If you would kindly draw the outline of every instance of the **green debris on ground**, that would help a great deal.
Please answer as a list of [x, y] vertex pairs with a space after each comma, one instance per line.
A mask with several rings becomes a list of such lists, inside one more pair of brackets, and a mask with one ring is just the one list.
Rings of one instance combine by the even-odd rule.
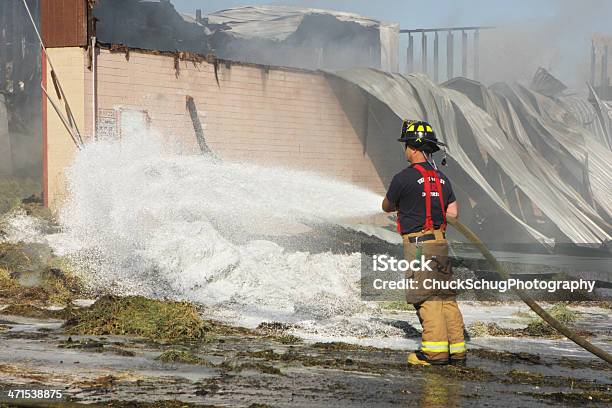
[[102, 335], [126, 335], [142, 337], [162, 341], [196, 341], [203, 340], [207, 333], [216, 329], [212, 323], [203, 321], [194, 305], [187, 302], [169, 301], [150, 299], [140, 296], [119, 297], [115, 296], [103, 296], [88, 308], [77, 310], [76, 315], [66, 322], [65, 329], [68, 333], [75, 334]]
[[478, 367], [463, 367], [448, 365], [449, 366], [431, 367], [418, 367], [421, 369], [425, 368], [426, 369], [433, 368], [437, 373], [453, 380], [457, 378], [467, 381], [474, 381], [489, 382], [497, 380], [497, 376], [491, 372]]
[[257, 326], [256, 330], [262, 334], [267, 334], [265, 335], [283, 333], [293, 328], [294, 327], [290, 324], [272, 321], [274, 322], [262, 322]]
[[[43, 275], [43, 280], [39, 287], [45, 292], [46, 298], [46, 303], [56, 305], [69, 305], [74, 300], [77, 295], [82, 293], [84, 285], [81, 279], [76, 275], [70, 272], [70, 267], [66, 265], [61, 268], [56, 268], [52, 267], [47, 269]], [[58, 264], [64, 265], [63, 261], [58, 261]]]
[[506, 363], [528, 363], [537, 365], [542, 364], [540, 355], [524, 352], [511, 352], [503, 350], [497, 350], [481, 348], [472, 348], [469, 352], [471, 356], [475, 356], [486, 359], [498, 361]]
[[0, 293], [1, 295], [4, 291], [8, 291], [12, 292], [15, 288], [19, 286], [17, 282], [12, 278], [10, 272], [5, 268], [0, 266]]
[[47, 244], [32, 242], [14, 242], [5, 240], [7, 235], [9, 219], [17, 215], [25, 215], [30, 216], [41, 222], [41, 229], [57, 228], [51, 212], [33, 199], [19, 204], [8, 213], [0, 216], [0, 300], [6, 304], [30, 304], [38, 306], [67, 306], [83, 289], [83, 284], [77, 272], [68, 259], [56, 256]]
[[277, 322], [261, 322], [255, 330], [255, 334], [263, 335], [271, 338], [277, 341], [282, 344], [297, 344], [302, 342], [302, 339], [286, 332], [293, 328], [293, 326], [285, 323]]
[[543, 374], [514, 369], [507, 373], [508, 382], [543, 387], [543, 386], [561, 388], [567, 388], [572, 389], [576, 388], [591, 391], [608, 391], [610, 387], [606, 384], [597, 382], [597, 381], [585, 379], [578, 379], [570, 377], [554, 376], [547, 376]]
[[564, 403], [573, 403], [581, 406], [586, 403], [612, 403], [612, 393], [601, 391], [588, 391], [586, 392], [577, 393], [569, 392], [557, 392], [545, 393], [541, 392], [533, 393], [525, 393], [525, 395], [533, 396], [533, 398]]
[[0, 267], [8, 270], [10, 274], [15, 274], [41, 270], [45, 267], [51, 256], [51, 250], [47, 247], [41, 244], [12, 243], [10, 242], [0, 242]]
[[71, 308], [59, 309], [60, 310], [42, 308], [29, 304], [13, 304], [6, 307], [0, 311], [1, 314], [19, 316], [40, 319], [63, 319], [69, 316], [71, 312]]
[[350, 371], [359, 371], [367, 373], [388, 373], [392, 371], [404, 372], [409, 371], [419, 372], [431, 370], [437, 374], [449, 378], [461, 378], [466, 381], [482, 381], [486, 382], [495, 380], [496, 376], [491, 372], [475, 367], [435, 366], [430, 367], [416, 366], [411, 366], [406, 363], [405, 356], [402, 360], [384, 358], [380, 361], [372, 360], [370, 356], [363, 356], [364, 358], [339, 356], [335, 353], [331, 356], [328, 350], [320, 349], [321, 354], [302, 353], [291, 348], [283, 353], [278, 353], [271, 349], [243, 352], [238, 353], [238, 357], [246, 357], [267, 362], [279, 362], [290, 365], [298, 364], [304, 367], [317, 367], [325, 369], [332, 369]]
[[[580, 319], [580, 313], [569, 309], [565, 303], [557, 303], [546, 310], [550, 315], [564, 325], [571, 325]], [[524, 328], [526, 335], [533, 336], [549, 336], [558, 335], [556, 330], [538, 316], [535, 316], [525, 329]]]
[[497, 336], [512, 336], [515, 329], [509, 329], [500, 327], [497, 323], [488, 323], [477, 321], [470, 324], [467, 328], [468, 333], [472, 337]]
[[207, 360], [203, 359], [192, 353], [188, 351], [182, 350], [172, 349], [168, 349], [161, 354], [155, 359], [167, 363], [177, 363], [199, 365], [211, 365]]
[[242, 363], [237, 363], [233, 361], [224, 361], [219, 367], [226, 371], [238, 372], [247, 371], [257, 371], [265, 374], [276, 375], [282, 375], [281, 370], [274, 366], [263, 362], [257, 361]]
[[125, 357], [134, 357], [136, 353], [121, 347], [121, 343], [117, 344], [109, 343], [103, 340], [103, 338], [95, 339], [90, 339], [86, 338], [73, 340], [70, 336], [68, 339], [59, 343], [57, 348], [82, 350], [92, 352], [106, 352]]
[[302, 343], [302, 339], [296, 336], [289, 334], [280, 334], [282, 335], [275, 336], [274, 339], [275, 340], [282, 344], [287, 344], [285, 345], [293, 344], [297, 344]]
[[272, 375], [282, 375], [281, 370], [271, 365], [259, 362], [252, 363], [247, 363], [241, 364], [235, 367], [234, 371], [244, 371], [253, 370]]
[[42, 306], [65, 306], [69, 305], [79, 292], [81, 285], [80, 280], [73, 276], [67, 276], [63, 274], [61, 270], [49, 271], [49, 275], [45, 276], [43, 280], [35, 286], [22, 286], [14, 279], [0, 284], [0, 297], [4, 303], [17, 304], [30, 304]]
[[[510, 336], [515, 337], [558, 337], [561, 335], [543, 320], [538, 315], [531, 316], [526, 327], [522, 328], [505, 328], [500, 326], [496, 323], [474, 322], [467, 327], [468, 334], [473, 337], [491, 336], [496, 337]], [[548, 313], [562, 324], [570, 326], [580, 319], [580, 313], [569, 309], [565, 303], [558, 303], [547, 309]], [[589, 333], [582, 331], [580, 335], [589, 335]]]
[[377, 351], [379, 352], [390, 351], [389, 349], [379, 348], [372, 346], [367, 346], [348, 343], [340, 342], [317, 342], [312, 345], [313, 349], [314, 348], [329, 350], [334, 351], [362, 351], [373, 352]]
[[532, 311], [519, 310], [512, 313], [512, 315], [520, 318], [529, 319], [533, 318], [534, 314]]
[[272, 365], [262, 362], [257, 361], [242, 363], [227, 360], [219, 365], [215, 365], [208, 361], [187, 350], [174, 349], [170, 349], [165, 351], [155, 359], [167, 363], [178, 363], [185, 364], [200, 365], [219, 368], [225, 371], [230, 371], [237, 372], [253, 370], [268, 374], [280, 375], [282, 371]]
[[178, 400], [162, 400], [149, 402], [145, 401], [131, 401], [111, 400], [105, 402], [102, 404], [96, 404], [90, 405], [88, 404], [78, 405], [84, 407], [91, 407], [95, 408], [100, 407], [127, 408], [222, 408], [222, 406], [206, 404], [199, 404], [186, 402]]
[[54, 257], [46, 245], [38, 244], [0, 242], [0, 297], [3, 303], [14, 304], [32, 304], [40, 306], [52, 305], [61, 306], [68, 305], [81, 290], [83, 286], [81, 280], [73, 273], [67, 261], [61, 258]]

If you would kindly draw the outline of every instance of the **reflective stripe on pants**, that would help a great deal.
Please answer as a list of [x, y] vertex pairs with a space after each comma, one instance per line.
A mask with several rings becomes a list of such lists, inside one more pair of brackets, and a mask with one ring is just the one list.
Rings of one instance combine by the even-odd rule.
[[464, 353], [467, 351], [466, 347], [465, 342], [461, 342], [457, 343], [454, 343], [449, 345], [449, 350], [451, 355], [453, 354]]
[[432, 353], [448, 353], [449, 349], [449, 345], [448, 341], [440, 341], [436, 342], [422, 341], [421, 345], [421, 349], [423, 352]]
[[433, 360], [444, 360], [450, 357], [460, 359], [465, 358], [466, 349], [463, 334], [464, 327], [463, 320], [456, 301], [452, 300], [429, 300], [415, 305], [419, 319], [423, 329], [422, 336], [422, 343], [421, 349], [428, 359]]

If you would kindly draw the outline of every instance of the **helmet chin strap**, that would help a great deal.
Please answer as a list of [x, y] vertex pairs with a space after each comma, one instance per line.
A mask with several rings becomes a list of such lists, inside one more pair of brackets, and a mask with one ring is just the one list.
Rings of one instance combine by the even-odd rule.
[[[433, 153], [428, 153], [421, 151], [423, 154], [427, 162], [433, 167], [437, 170], [438, 170], [437, 166], [433, 157]], [[447, 162], [447, 154], [446, 147], [442, 147], [443, 155], [443, 159], [442, 157], [441, 164], [442, 166], [446, 166]], [[404, 150], [408, 149], [409, 145], [406, 143], [404, 146]]]
[[426, 155], [425, 153], [426, 161], [436, 170], [438, 170], [437, 166], [433, 157], [433, 153], [427, 153]]

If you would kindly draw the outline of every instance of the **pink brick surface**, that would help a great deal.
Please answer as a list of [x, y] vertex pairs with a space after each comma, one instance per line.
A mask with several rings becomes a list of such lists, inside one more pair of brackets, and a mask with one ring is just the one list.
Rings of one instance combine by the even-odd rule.
[[[357, 184], [378, 192], [383, 192], [384, 187], [370, 159], [365, 155], [357, 133], [339, 103], [325, 76], [319, 73], [272, 68], [266, 73], [261, 67], [232, 64], [228, 70], [223, 63], [218, 66], [219, 86], [216, 82], [213, 65], [206, 62], [195, 64], [185, 61], [180, 61], [180, 70], [177, 78], [173, 57], [143, 54], [132, 51], [128, 62], [123, 54], [102, 50], [98, 58], [97, 76], [98, 86], [98, 109], [124, 109], [147, 110], [152, 126], [170, 139], [177, 139], [186, 151], [197, 152], [197, 143], [185, 100], [187, 94], [194, 99], [207, 142], [213, 151], [225, 159], [276, 165], [314, 171]], [[86, 88], [86, 105], [91, 103], [91, 86]], [[84, 110], [90, 118], [91, 105]]]

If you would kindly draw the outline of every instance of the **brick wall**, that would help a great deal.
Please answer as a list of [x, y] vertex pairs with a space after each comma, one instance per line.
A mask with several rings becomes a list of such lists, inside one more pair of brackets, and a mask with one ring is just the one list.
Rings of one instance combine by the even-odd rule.
[[[315, 171], [360, 185], [378, 192], [384, 189], [380, 178], [364, 150], [359, 134], [359, 126], [354, 126], [349, 120], [325, 76], [321, 73], [271, 67], [264, 67], [235, 63], [229, 66], [221, 63], [218, 69], [219, 85], [216, 81], [213, 64], [206, 62], [196, 63], [180, 60], [178, 73], [173, 57], [130, 51], [129, 60], [125, 54], [102, 49], [98, 55], [97, 72], [97, 87], [98, 127], [103, 127], [106, 134], [111, 127], [121, 129], [120, 116], [126, 112], [146, 111], [146, 117], [152, 127], [159, 131], [185, 153], [198, 152], [198, 144], [186, 104], [186, 96], [193, 96], [208, 145], [223, 160], [246, 161]], [[84, 125], [86, 135], [92, 134], [92, 84], [91, 72], [85, 68], [83, 88], [85, 102]]]

